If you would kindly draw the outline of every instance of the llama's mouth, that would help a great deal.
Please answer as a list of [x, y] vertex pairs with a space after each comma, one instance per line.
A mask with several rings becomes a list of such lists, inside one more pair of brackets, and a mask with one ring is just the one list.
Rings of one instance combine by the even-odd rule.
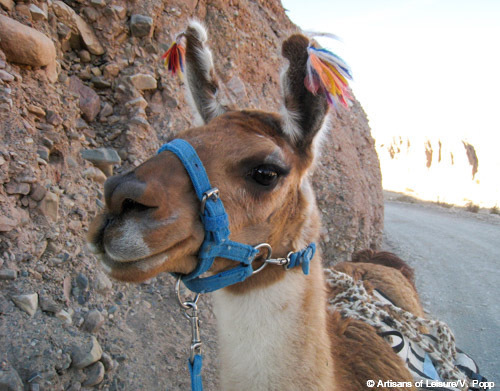
[[145, 257], [140, 259], [130, 260], [116, 261], [105, 252], [102, 252], [98, 250], [94, 251], [94, 246], [89, 246], [91, 250], [96, 256], [99, 260], [108, 274], [111, 274], [113, 270], [118, 269], [124, 269], [131, 268], [138, 269], [142, 270], [146, 272], [152, 269], [156, 266], [167, 261], [168, 257], [168, 250], [157, 254]]
[[[90, 250], [100, 262], [105, 272], [110, 276], [115, 279], [128, 282], [141, 282], [153, 277], [162, 272], [180, 272], [185, 273], [189, 271], [170, 270], [174, 268], [172, 260], [178, 257], [177, 254], [179, 251], [190, 238], [187, 238], [173, 245], [167, 249], [155, 254], [149, 255], [139, 259], [123, 260], [118, 261], [114, 259], [100, 246], [93, 243], [87, 244]], [[184, 261], [192, 264], [197, 262], [197, 258], [193, 255], [183, 255]]]
[[[88, 238], [88, 247], [100, 262], [104, 271], [111, 277], [125, 282], [141, 282], [153, 277], [162, 272], [173, 272], [186, 274], [193, 270], [197, 263], [196, 252], [200, 245], [193, 232], [184, 233], [180, 230], [174, 231], [163, 220], [161, 224], [156, 224], [154, 228], [160, 228], [155, 232], [148, 233], [147, 229], [151, 229], [151, 224], [147, 225], [143, 222], [130, 219], [114, 220], [106, 214], [96, 216], [89, 229]], [[143, 237], [148, 237], [156, 239], [147, 243]]]

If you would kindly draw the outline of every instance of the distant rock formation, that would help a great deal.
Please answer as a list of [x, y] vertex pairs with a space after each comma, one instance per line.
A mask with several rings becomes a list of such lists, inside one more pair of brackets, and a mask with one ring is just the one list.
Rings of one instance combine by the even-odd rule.
[[412, 193], [425, 199], [462, 204], [472, 201], [479, 202], [477, 196], [481, 190], [480, 185], [485, 178], [480, 169], [477, 147], [468, 141], [449, 138], [444, 139], [427, 137], [406, 137], [396, 136], [386, 142], [377, 141], [376, 146], [382, 168], [384, 189]]

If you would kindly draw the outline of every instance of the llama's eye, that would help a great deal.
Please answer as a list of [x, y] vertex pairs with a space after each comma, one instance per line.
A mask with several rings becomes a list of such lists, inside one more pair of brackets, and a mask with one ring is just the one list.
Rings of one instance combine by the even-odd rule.
[[276, 167], [269, 165], [261, 165], [251, 170], [250, 174], [249, 174], [252, 179], [260, 185], [268, 187], [275, 185], [280, 175], [280, 170]]

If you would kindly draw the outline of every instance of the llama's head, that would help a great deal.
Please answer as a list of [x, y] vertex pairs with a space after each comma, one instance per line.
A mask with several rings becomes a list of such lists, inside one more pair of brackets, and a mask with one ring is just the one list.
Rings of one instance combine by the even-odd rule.
[[[272, 245], [274, 255], [285, 256], [291, 250], [297, 250], [318, 238], [318, 221], [314, 199], [307, 176], [314, 159], [316, 139], [325, 121], [328, 105], [324, 94], [313, 94], [305, 88], [306, 68], [309, 40], [301, 35], [295, 35], [284, 41], [281, 54], [288, 60], [288, 66], [282, 76], [283, 106], [281, 114], [252, 110], [231, 110], [220, 104], [217, 97], [218, 85], [215, 78], [211, 53], [205, 45], [207, 32], [197, 23], [191, 23], [184, 34], [186, 53], [185, 80], [188, 98], [202, 125], [182, 132], [176, 137], [186, 140], [193, 146], [205, 167], [212, 185], [218, 188], [230, 221], [231, 240], [253, 245], [266, 242]], [[165, 271], [185, 274], [191, 272], [197, 264], [197, 254], [204, 238], [204, 230], [199, 216], [200, 204], [184, 166], [173, 153], [166, 151], [151, 158], [129, 173], [110, 178], [105, 184], [106, 212], [96, 218], [90, 231], [90, 244], [99, 255], [105, 268], [112, 277], [122, 280], [139, 282]], [[211, 271], [217, 272], [235, 265], [233, 261], [217, 258]], [[279, 279], [282, 268], [267, 268], [260, 274]]]

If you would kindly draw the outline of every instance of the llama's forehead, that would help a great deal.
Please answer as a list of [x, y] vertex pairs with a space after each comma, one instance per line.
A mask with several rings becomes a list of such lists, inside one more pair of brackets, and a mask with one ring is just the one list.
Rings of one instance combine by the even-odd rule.
[[241, 129], [250, 134], [254, 134], [273, 138], [275, 142], [285, 141], [282, 140], [283, 134], [280, 116], [278, 114], [255, 110], [245, 110], [241, 111], [237, 111], [229, 112], [215, 120], [215, 123], [220, 123], [230, 128], [232, 127]]
[[261, 153], [263, 158], [268, 155], [270, 160], [285, 159], [286, 151], [290, 150], [290, 146], [287, 140], [283, 135], [279, 114], [256, 111], [231, 111], [216, 118], [206, 125], [200, 128], [191, 129], [180, 136], [191, 142], [195, 148], [202, 151], [207, 148], [212, 150], [215, 149], [222, 153], [232, 151], [236, 151], [243, 156], [249, 153], [257, 154]]

